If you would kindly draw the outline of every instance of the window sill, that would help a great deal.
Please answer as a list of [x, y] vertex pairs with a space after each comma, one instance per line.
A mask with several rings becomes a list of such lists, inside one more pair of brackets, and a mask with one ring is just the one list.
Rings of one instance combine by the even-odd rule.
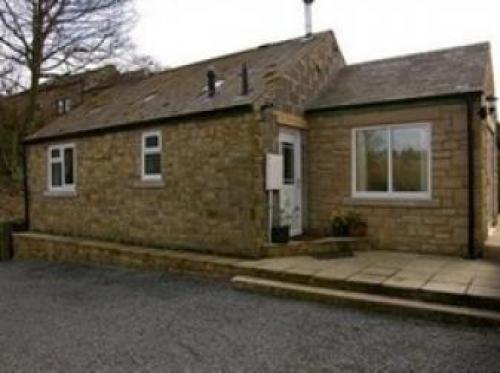
[[430, 208], [440, 208], [440, 201], [433, 199], [414, 199], [392, 198], [356, 198], [348, 197], [344, 199], [344, 205], [351, 206], [368, 206], [395, 207], [395, 208], [399, 207]]
[[136, 189], [161, 189], [165, 187], [165, 182], [162, 180], [139, 180], [141, 181], [136, 181], [133, 186]]
[[72, 198], [77, 197], [77, 192], [73, 190], [65, 190], [57, 191], [53, 190], [55, 191], [45, 191], [44, 194], [45, 197], [58, 198]]

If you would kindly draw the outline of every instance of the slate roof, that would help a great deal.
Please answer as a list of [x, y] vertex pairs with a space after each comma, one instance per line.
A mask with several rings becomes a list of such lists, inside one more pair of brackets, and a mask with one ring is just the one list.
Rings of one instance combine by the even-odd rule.
[[380, 103], [400, 100], [438, 96], [482, 91], [485, 85], [486, 71], [490, 58], [490, 47], [487, 43], [466, 46], [375, 61], [360, 64], [348, 65], [342, 69], [318, 98], [312, 100], [308, 105], [308, 110], [316, 110], [374, 103]]
[[[119, 84], [86, 97], [83, 104], [27, 138], [27, 141], [44, 139], [66, 135], [111, 128], [150, 120], [165, 119], [196, 113], [211, 111], [252, 104], [266, 92], [266, 76], [273, 72], [282, 68], [315, 42], [333, 37], [331, 31], [317, 34], [312, 38], [299, 38], [262, 46], [257, 48], [204, 61], [181, 67], [163, 71], [140, 80]], [[208, 68], [214, 68], [217, 78], [224, 81], [214, 98], [208, 98], [206, 90]], [[244, 63], [248, 65], [251, 93], [241, 97], [241, 70]]]

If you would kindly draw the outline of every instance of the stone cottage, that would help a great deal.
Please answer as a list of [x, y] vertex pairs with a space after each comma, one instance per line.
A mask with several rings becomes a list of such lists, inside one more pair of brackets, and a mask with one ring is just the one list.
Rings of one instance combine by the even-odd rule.
[[[376, 248], [456, 255], [479, 256], [485, 239], [495, 225], [498, 211], [497, 130], [490, 49], [487, 43], [354, 65], [347, 65], [332, 31], [277, 43], [165, 71], [142, 79], [119, 83], [98, 92], [27, 139], [27, 220], [32, 231], [167, 248], [175, 248], [251, 257], [265, 256], [273, 215], [285, 212], [290, 218], [292, 236], [329, 234], [331, 214], [351, 210], [359, 213], [368, 224], [368, 234]], [[282, 154], [279, 191], [267, 191], [268, 154]]]

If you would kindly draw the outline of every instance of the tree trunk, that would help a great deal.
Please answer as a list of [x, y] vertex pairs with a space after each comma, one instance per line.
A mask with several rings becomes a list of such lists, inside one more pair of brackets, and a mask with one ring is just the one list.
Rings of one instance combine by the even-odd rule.
[[30, 69], [31, 77], [28, 106], [27, 105], [26, 118], [23, 130], [23, 135], [25, 136], [36, 129], [37, 117], [37, 108], [41, 70], [43, 47], [42, 32], [43, 34], [43, 14], [41, 1], [34, 1], [33, 22], [32, 29], [33, 35], [31, 59]]

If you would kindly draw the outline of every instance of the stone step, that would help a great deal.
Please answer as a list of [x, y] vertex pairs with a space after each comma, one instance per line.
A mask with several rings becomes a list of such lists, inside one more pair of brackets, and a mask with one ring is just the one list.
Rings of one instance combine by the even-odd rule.
[[500, 245], [489, 245], [487, 244], [484, 248], [484, 250], [483, 255], [485, 259], [500, 263]]
[[416, 288], [410, 288], [393, 284], [390, 286], [378, 283], [371, 283], [368, 281], [351, 281], [347, 279], [341, 279], [335, 278], [335, 274], [330, 277], [326, 275], [313, 273], [306, 271], [302, 272], [296, 269], [289, 270], [285, 270], [275, 267], [248, 267], [244, 268], [240, 263], [240, 272], [237, 274], [265, 279], [318, 287], [378, 295], [382, 295], [396, 297], [411, 300], [415, 300], [424, 301], [449, 305], [469, 307], [488, 310], [500, 310], [500, 298], [496, 296], [481, 296], [458, 293], [444, 289], [440, 290], [432, 290]]
[[365, 250], [369, 250], [372, 248], [370, 239], [363, 237], [325, 237], [317, 239], [303, 241], [299, 240], [293, 240], [286, 244], [268, 244], [264, 245], [266, 253], [266, 257], [272, 258], [277, 257], [281, 257], [302, 256], [307, 255], [316, 257], [331, 258], [339, 258], [352, 256], [354, 251]]
[[343, 306], [352, 306], [402, 315], [414, 316], [452, 322], [459, 322], [473, 325], [500, 326], [500, 312], [467, 307], [441, 304], [437, 303], [406, 299], [376, 294], [370, 294], [294, 283], [246, 276], [235, 276], [231, 281], [233, 286], [237, 289], [264, 294], [268, 294]]

